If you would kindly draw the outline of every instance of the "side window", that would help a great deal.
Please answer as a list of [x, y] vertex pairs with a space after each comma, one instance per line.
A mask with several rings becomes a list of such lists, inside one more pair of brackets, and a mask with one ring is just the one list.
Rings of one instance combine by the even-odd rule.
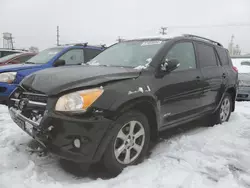
[[64, 60], [65, 60], [66, 65], [72, 65], [84, 63], [84, 58], [83, 49], [74, 49], [72, 50], [71, 50], [62, 55], [59, 59]]
[[84, 58], [85, 56], [85, 62], [87, 62], [94, 58], [95, 57], [102, 52], [101, 50], [93, 49], [86, 48], [84, 49], [85, 53]]
[[20, 63], [25, 62], [31, 58], [32, 57], [34, 56], [32, 55], [27, 55], [20, 57], [14, 60], [20, 61]]
[[226, 65], [230, 64], [229, 63], [228, 55], [226, 50], [221, 48], [217, 48], [217, 51], [221, 62], [223, 66]]
[[171, 59], [176, 59], [179, 61], [180, 65], [175, 71], [186, 70], [190, 69], [194, 69], [196, 68], [196, 64], [195, 53], [193, 45], [191, 42], [185, 42], [181, 43], [178, 43], [173, 46], [168, 52], [166, 58]]
[[213, 47], [209, 46], [205, 44], [199, 43], [197, 43], [197, 49], [198, 53], [199, 61], [201, 68], [215, 66], [217, 66], [217, 60], [215, 52]]
[[2, 54], [4, 56], [10, 55], [18, 52], [7, 51], [3, 51]]

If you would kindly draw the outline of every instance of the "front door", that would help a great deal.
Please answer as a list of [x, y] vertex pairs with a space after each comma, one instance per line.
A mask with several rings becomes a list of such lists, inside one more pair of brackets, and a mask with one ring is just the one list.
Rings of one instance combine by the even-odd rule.
[[173, 45], [173, 47], [166, 53], [166, 58], [171, 59], [177, 59], [181, 65], [178, 68], [170, 73], [166, 74], [163, 78], [159, 78], [158, 82], [161, 82], [161, 88], [157, 92], [158, 99], [160, 100], [162, 125], [167, 126], [171, 125], [180, 121], [184, 121], [190, 117], [195, 115], [199, 110], [201, 106], [201, 97], [203, 89], [203, 79], [200, 70], [197, 65], [195, 52], [193, 43], [188, 41], [186, 42], [179, 42]]

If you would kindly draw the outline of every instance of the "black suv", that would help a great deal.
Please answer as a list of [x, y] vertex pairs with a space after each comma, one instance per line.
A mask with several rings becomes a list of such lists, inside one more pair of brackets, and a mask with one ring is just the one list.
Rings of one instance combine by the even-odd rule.
[[49, 151], [65, 159], [80, 163], [93, 163], [102, 160], [108, 171], [114, 174], [119, 174], [124, 167], [141, 162], [147, 151], [150, 141], [157, 139], [159, 132], [209, 115], [215, 124], [228, 121], [231, 113], [235, 108], [235, 99], [237, 91], [238, 72], [233, 68], [231, 60], [226, 49], [219, 43], [208, 39], [192, 35], [184, 35], [167, 39], [157, 38], [128, 40], [112, 45], [89, 62], [82, 66], [61, 67], [56, 69], [48, 69], [37, 72], [25, 78], [18, 88], [12, 93], [9, 99], [9, 109], [12, 119], [27, 133], [46, 147]]

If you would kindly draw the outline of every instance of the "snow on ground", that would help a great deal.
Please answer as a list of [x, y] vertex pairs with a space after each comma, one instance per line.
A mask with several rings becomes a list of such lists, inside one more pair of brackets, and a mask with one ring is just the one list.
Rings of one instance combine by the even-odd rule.
[[51, 155], [43, 156], [38, 156], [37, 153], [31, 153], [27, 150], [31, 141], [30, 137], [14, 124], [10, 118], [6, 107], [0, 106], [0, 187], [3, 188], [53, 188], [62, 188], [66, 187], [75, 188], [113, 188], [117, 187], [122, 188], [128, 187], [159, 188], [206, 188], [210, 187], [217, 188], [231, 188], [250, 187], [250, 103], [246, 102], [239, 102], [236, 107], [236, 111], [231, 116], [230, 122], [208, 128], [200, 127], [184, 133], [178, 134], [157, 144], [153, 150], [151, 155], [142, 164], [135, 166], [126, 168], [118, 177], [111, 179], [93, 179], [89, 177], [78, 177], [62, 169], [57, 158]]

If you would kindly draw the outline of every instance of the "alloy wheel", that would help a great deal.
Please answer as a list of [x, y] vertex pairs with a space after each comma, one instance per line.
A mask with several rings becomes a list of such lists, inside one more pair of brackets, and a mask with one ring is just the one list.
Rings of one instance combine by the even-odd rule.
[[117, 135], [114, 146], [114, 153], [117, 161], [122, 164], [126, 165], [130, 164], [136, 160], [140, 154], [143, 148], [145, 140], [145, 131], [143, 126], [140, 122], [136, 121], [131, 121], [127, 123], [120, 129], [120, 130]]
[[223, 122], [227, 121], [228, 118], [230, 114], [231, 107], [231, 103], [229, 98], [227, 97], [225, 98], [224, 99], [221, 105], [220, 112], [220, 116], [221, 122]]

